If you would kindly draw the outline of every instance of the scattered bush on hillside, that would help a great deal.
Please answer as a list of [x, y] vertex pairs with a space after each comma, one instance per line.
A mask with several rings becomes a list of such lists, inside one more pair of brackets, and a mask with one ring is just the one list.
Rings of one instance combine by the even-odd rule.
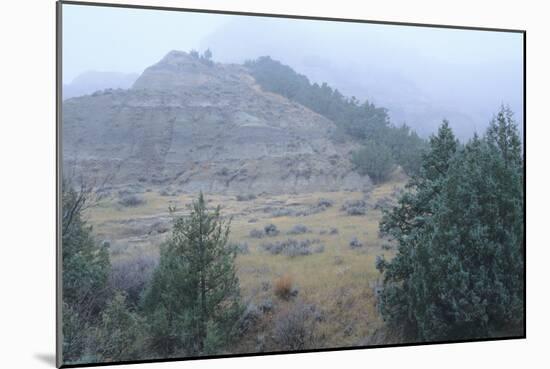
[[111, 262], [111, 272], [109, 278], [109, 286], [111, 290], [123, 292], [126, 298], [126, 302], [131, 305], [137, 306], [142, 294], [150, 280], [153, 272], [159, 261], [152, 256], [143, 254], [131, 259], [118, 259]]
[[317, 206], [320, 207], [328, 208], [333, 206], [335, 202], [329, 199], [324, 198], [320, 198], [318, 201]]
[[280, 233], [276, 225], [272, 224], [269, 224], [264, 227], [265, 236], [266, 235], [271, 237], [276, 236]]
[[248, 201], [253, 200], [257, 198], [257, 196], [253, 194], [246, 194], [242, 195], [240, 194], [236, 196], [236, 200], [239, 201]]
[[266, 298], [262, 300], [258, 303], [258, 307], [264, 314], [267, 313], [271, 312], [273, 310], [274, 306], [273, 300], [269, 297]]
[[276, 208], [271, 211], [271, 216], [274, 217], [293, 216], [294, 216], [294, 212], [291, 209], [287, 208]]
[[353, 237], [351, 241], [349, 242], [349, 246], [353, 249], [355, 249], [363, 247], [363, 244], [356, 238], [358, 237]]
[[273, 336], [274, 340], [280, 349], [289, 350], [300, 350], [315, 347], [316, 343], [315, 327], [318, 320], [315, 305], [311, 305], [300, 302], [298, 302], [285, 309], [278, 313], [274, 320], [275, 322], [273, 332]]
[[271, 287], [271, 282], [270, 282], [266, 280], [265, 280], [261, 282], [261, 287], [262, 291], [268, 291]]
[[145, 204], [145, 199], [137, 195], [133, 194], [129, 195], [125, 195], [119, 199], [119, 204], [125, 207], [136, 207]]
[[323, 253], [325, 250], [325, 246], [324, 244], [320, 244], [316, 246], [313, 251], [315, 253]]
[[142, 352], [145, 341], [144, 320], [127, 307], [126, 297], [124, 293], [117, 292], [111, 301], [110, 300], [102, 312], [100, 324], [96, 332], [97, 352], [103, 360], [130, 360], [140, 356]]
[[282, 253], [287, 256], [292, 257], [310, 255], [312, 251], [308, 243], [302, 241], [290, 240], [282, 242], [286, 245], [284, 245]]
[[261, 249], [268, 252], [273, 255], [277, 255], [282, 254], [291, 257], [309, 255], [315, 252], [323, 252], [325, 247], [312, 250], [312, 245], [320, 245], [320, 239], [312, 239], [299, 240], [293, 239], [286, 239], [288, 240], [281, 241], [262, 243], [260, 246]]
[[235, 250], [237, 254], [249, 254], [250, 252], [249, 247], [247, 242], [230, 242], [232, 243], [228, 243], [228, 247], [229, 247]]
[[367, 211], [367, 205], [366, 201], [362, 200], [350, 200], [348, 201], [347, 201], [342, 205], [341, 210], [346, 212], [347, 214], [352, 216], [361, 215], [365, 215]]
[[151, 225], [148, 234], [163, 234], [169, 231], [170, 229], [170, 225], [164, 222], [158, 221]]
[[271, 216], [274, 217], [292, 216], [297, 217], [308, 216], [320, 213], [327, 210], [332, 205], [328, 205], [328, 200], [323, 200], [316, 204], [300, 206], [295, 208], [286, 207], [282, 207], [274, 208], [270, 207], [264, 210], [270, 212]]
[[249, 303], [244, 310], [238, 322], [238, 331], [240, 335], [246, 334], [248, 332], [256, 326], [260, 320], [262, 316], [262, 312], [255, 303]]
[[383, 197], [379, 199], [378, 199], [374, 205], [374, 209], [384, 210], [387, 209], [391, 208], [394, 204], [394, 202], [391, 198], [387, 197]]
[[263, 230], [257, 229], [253, 229], [249, 232], [249, 236], [253, 238], [263, 238], [265, 236], [265, 232]]
[[286, 233], [290, 235], [294, 235], [303, 234], [309, 232], [309, 230], [305, 225], [301, 224], [296, 224], [298, 225], [295, 225]]

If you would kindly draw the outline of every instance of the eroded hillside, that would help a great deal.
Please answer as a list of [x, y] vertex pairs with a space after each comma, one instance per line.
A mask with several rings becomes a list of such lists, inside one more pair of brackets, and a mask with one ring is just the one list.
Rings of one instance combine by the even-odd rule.
[[349, 154], [354, 147], [349, 143], [336, 143], [330, 138], [336, 128], [332, 122], [306, 108], [279, 95], [262, 91], [244, 66], [207, 62], [180, 51], [172, 51], [158, 63], [147, 69], [129, 90], [107, 90], [65, 101], [63, 105], [63, 158], [66, 169], [98, 179], [109, 177], [114, 186], [128, 185], [153, 186], [184, 192], [203, 191], [209, 193], [292, 193], [341, 190], [360, 191], [370, 184], [369, 178], [353, 172]]

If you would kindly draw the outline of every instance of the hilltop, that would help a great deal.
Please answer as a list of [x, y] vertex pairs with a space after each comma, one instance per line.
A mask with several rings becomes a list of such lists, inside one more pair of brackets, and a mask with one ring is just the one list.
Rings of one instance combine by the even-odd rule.
[[263, 90], [245, 66], [233, 64], [220, 64], [191, 53], [172, 51], [156, 64], [146, 69], [130, 89], [110, 89], [66, 100], [63, 104], [63, 152], [64, 168], [92, 177], [103, 178], [111, 175], [113, 184], [126, 186], [138, 183], [142, 186], [174, 188], [184, 192], [203, 191], [213, 193], [298, 193], [302, 192], [344, 190], [360, 191], [370, 184], [369, 177], [360, 175], [352, 170], [351, 153], [357, 146], [352, 142], [331, 140], [336, 128], [333, 122], [305, 107], [278, 94]]

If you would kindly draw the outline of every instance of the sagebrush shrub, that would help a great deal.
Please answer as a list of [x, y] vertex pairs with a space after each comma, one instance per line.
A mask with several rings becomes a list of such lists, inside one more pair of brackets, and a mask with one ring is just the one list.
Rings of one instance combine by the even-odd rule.
[[331, 207], [334, 205], [334, 201], [329, 199], [324, 198], [320, 198], [318, 201], [317, 206], [321, 207], [325, 207], [326, 208]]
[[349, 242], [349, 246], [353, 249], [359, 248], [363, 247], [363, 244], [356, 238], [358, 237], [353, 237], [351, 241]]
[[138, 305], [140, 299], [142, 294], [150, 280], [153, 272], [159, 261], [155, 257], [148, 255], [140, 255], [131, 259], [120, 259], [112, 262], [111, 271], [109, 278], [109, 288], [114, 291], [124, 292], [126, 301], [131, 305]]
[[263, 238], [265, 234], [263, 230], [256, 229], [252, 229], [249, 233], [249, 236], [253, 238]]
[[305, 225], [301, 224], [296, 224], [298, 225], [295, 225], [286, 233], [292, 235], [303, 234], [309, 232], [309, 230]]
[[126, 195], [120, 198], [119, 203], [121, 205], [127, 207], [134, 207], [142, 205], [145, 203], [145, 200], [141, 197], [137, 195], [133, 194], [129, 194], [131, 195]]
[[264, 227], [264, 231], [267, 236], [277, 236], [279, 233], [279, 231], [275, 224], [269, 224]]
[[280, 349], [289, 350], [300, 350], [316, 346], [315, 329], [317, 320], [315, 316], [315, 306], [297, 302], [288, 308], [280, 312], [275, 318], [273, 334], [274, 340]]

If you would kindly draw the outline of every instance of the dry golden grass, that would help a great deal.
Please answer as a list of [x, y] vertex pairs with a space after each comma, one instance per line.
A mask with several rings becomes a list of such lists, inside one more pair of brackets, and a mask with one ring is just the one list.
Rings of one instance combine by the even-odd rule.
[[[375, 267], [375, 256], [384, 254], [388, 258], [392, 258], [392, 251], [383, 250], [378, 235], [378, 224], [382, 211], [369, 208], [366, 216], [349, 216], [339, 209], [346, 200], [363, 199], [363, 192], [330, 192], [293, 195], [261, 196], [251, 201], [236, 201], [235, 196], [215, 195], [206, 195], [209, 206], [221, 206], [223, 216], [232, 216], [230, 242], [248, 242], [250, 253], [238, 256], [236, 260], [242, 295], [245, 301], [257, 301], [271, 296], [280, 304], [292, 304], [292, 299], [285, 301], [274, 298], [278, 282], [289, 282], [299, 290], [298, 298], [305, 303], [314, 304], [324, 312], [325, 319], [316, 327], [325, 347], [340, 347], [356, 345], [382, 325], [376, 306], [373, 285], [380, 277]], [[185, 206], [194, 200], [195, 195], [161, 196], [156, 192], [143, 193], [146, 204], [137, 207], [123, 208], [112, 199], [90, 210], [89, 219], [94, 226], [94, 231], [103, 238], [111, 240], [113, 258], [129, 258], [145, 253], [156, 255], [161, 242], [169, 233], [158, 235], [139, 234], [140, 224], [152, 222], [156, 219], [169, 219], [168, 205], [175, 205], [181, 215], [189, 211]], [[319, 239], [325, 246], [324, 252], [290, 258], [283, 255], [273, 255], [262, 250], [259, 245], [264, 242], [282, 241], [289, 238], [300, 239]], [[268, 212], [263, 211], [264, 207], [275, 204], [280, 207], [315, 205], [320, 198], [331, 199], [335, 204], [325, 211], [307, 216], [292, 216], [274, 217]], [[370, 202], [375, 203], [378, 199], [391, 196], [397, 187], [402, 187], [404, 182], [389, 182], [374, 188], [370, 195]], [[280, 235], [258, 239], [248, 236], [253, 228], [262, 229], [268, 223], [274, 223], [280, 231]], [[311, 232], [298, 235], [286, 235], [295, 224], [306, 225]], [[365, 246], [353, 250], [348, 244], [354, 236]], [[338, 228], [338, 234], [323, 233], [333, 227]], [[275, 285], [267, 290], [261, 288], [263, 283]], [[237, 345], [235, 352], [251, 348]], [[134, 221], [134, 233], [127, 231]]]
[[292, 292], [293, 284], [291, 277], [288, 275], [283, 275], [275, 280], [274, 285], [274, 293], [279, 297], [285, 300], [288, 300], [291, 296]]

